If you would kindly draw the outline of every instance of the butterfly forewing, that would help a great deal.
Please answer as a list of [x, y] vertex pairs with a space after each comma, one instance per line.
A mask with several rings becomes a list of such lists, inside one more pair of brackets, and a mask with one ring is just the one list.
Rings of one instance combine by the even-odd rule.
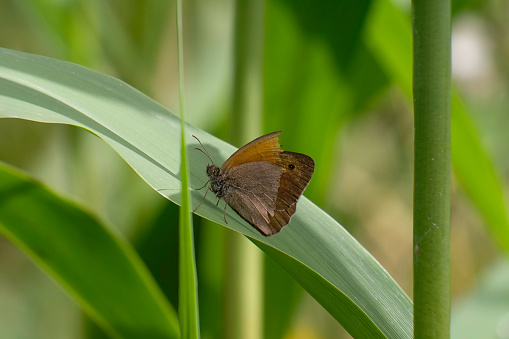
[[244, 163], [264, 161], [275, 163], [279, 160], [280, 148], [277, 135], [281, 133], [281, 131], [277, 131], [265, 135], [255, 139], [238, 150], [227, 159], [221, 167], [222, 173], [227, 173], [229, 169]]

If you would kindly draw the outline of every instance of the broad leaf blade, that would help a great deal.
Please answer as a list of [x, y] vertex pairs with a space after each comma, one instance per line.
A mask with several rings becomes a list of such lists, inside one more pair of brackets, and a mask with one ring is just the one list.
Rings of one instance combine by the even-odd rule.
[[74, 204], [61, 198], [46, 188], [12, 169], [0, 164], [0, 231], [27, 253], [73, 295], [90, 317], [103, 327], [112, 337], [133, 338], [178, 338], [178, 327], [176, 315], [133, 250], [117, 236], [113, 235], [95, 218]]
[[[169, 192], [169, 199], [179, 204], [179, 146], [180, 136], [178, 119], [152, 100], [122, 82], [76, 65], [38, 56], [0, 49], [0, 79], [1, 97], [0, 116], [20, 118], [46, 122], [72, 124], [92, 131], [112, 146], [148, 184], [157, 189], [176, 189]], [[360, 336], [402, 338], [412, 336], [412, 303], [408, 297], [388, 274], [362, 246], [334, 220], [304, 197], [300, 200], [298, 210], [290, 225], [277, 235], [266, 238], [262, 236], [228, 208], [226, 225], [223, 219], [223, 209], [215, 206], [215, 200], [210, 194], [197, 212], [202, 216], [242, 233], [252, 238], [300, 283], [351, 333]], [[218, 164], [225, 160], [236, 148], [192, 126], [187, 126], [188, 133], [197, 135]], [[208, 159], [198, 152], [189, 152], [190, 162], [191, 187], [200, 187], [206, 181], [205, 170]], [[203, 193], [194, 191], [195, 207]]]

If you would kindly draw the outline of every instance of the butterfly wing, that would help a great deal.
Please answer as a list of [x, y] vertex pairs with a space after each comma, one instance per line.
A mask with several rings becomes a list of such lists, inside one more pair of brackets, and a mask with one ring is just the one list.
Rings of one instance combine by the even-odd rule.
[[260, 161], [265, 161], [275, 163], [279, 160], [279, 156], [281, 151], [277, 136], [281, 133], [281, 131], [277, 131], [262, 136], [252, 141], [241, 148], [229, 157], [221, 167], [221, 173], [227, 173], [232, 168], [245, 163]]
[[224, 196], [225, 202], [244, 219], [265, 236], [272, 235], [279, 232], [281, 228], [289, 223], [291, 216], [295, 213], [297, 201], [308, 184], [314, 170], [314, 160], [307, 155], [291, 152], [279, 151], [276, 162], [259, 161], [244, 163], [231, 168], [224, 174], [229, 188]]
[[280, 187], [279, 181], [284, 170], [277, 164], [263, 161], [261, 162], [252, 162], [239, 165], [232, 168], [228, 171], [226, 179], [228, 183], [228, 189], [223, 197], [226, 203], [244, 219], [260, 232], [267, 236], [278, 232], [270, 228], [271, 220], [277, 212], [276, 207], [277, 193]]
[[289, 223], [291, 216], [296, 212], [296, 205], [298, 200], [309, 183], [313, 174], [315, 165], [314, 161], [310, 156], [298, 153], [285, 151], [280, 154], [280, 159], [278, 164], [282, 169], [282, 174], [279, 181], [279, 186], [276, 198], [275, 213], [269, 217], [269, 222], [268, 227], [276, 233], [280, 231], [281, 228]]

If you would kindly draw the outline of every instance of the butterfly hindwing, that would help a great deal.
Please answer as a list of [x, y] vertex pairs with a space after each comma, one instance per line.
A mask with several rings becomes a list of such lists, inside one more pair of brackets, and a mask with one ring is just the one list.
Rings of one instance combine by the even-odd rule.
[[252, 162], [239, 165], [229, 170], [225, 178], [228, 182], [228, 189], [224, 196], [225, 202], [245, 220], [257, 229], [263, 234], [267, 236], [275, 233], [269, 228], [270, 220], [274, 217], [276, 207], [277, 193], [280, 187], [279, 183], [283, 170], [278, 164], [262, 161], [264, 162]]
[[298, 200], [309, 183], [314, 170], [315, 163], [313, 159], [307, 155], [285, 151], [280, 154], [280, 160], [279, 164], [283, 171], [279, 183], [279, 188], [277, 194], [275, 212], [274, 216], [270, 218], [269, 228], [279, 231], [281, 228], [289, 223], [291, 216], [296, 212], [296, 205]]

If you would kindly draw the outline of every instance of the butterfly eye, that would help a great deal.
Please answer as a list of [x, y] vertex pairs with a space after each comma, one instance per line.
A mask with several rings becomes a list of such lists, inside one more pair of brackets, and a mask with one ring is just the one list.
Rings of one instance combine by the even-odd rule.
[[294, 164], [290, 164], [289, 163], [288, 168], [291, 170], [295, 169], [295, 165]]

